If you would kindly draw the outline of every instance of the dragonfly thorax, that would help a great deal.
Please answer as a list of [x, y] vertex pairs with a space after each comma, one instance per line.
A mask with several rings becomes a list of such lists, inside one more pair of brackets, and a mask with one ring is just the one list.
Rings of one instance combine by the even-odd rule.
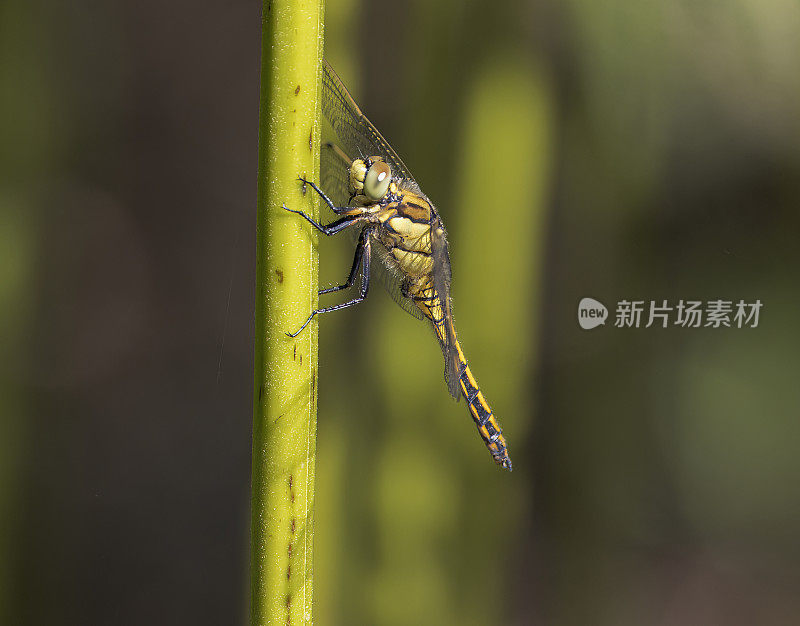
[[350, 168], [350, 179], [351, 195], [358, 201], [373, 203], [383, 200], [389, 192], [392, 179], [392, 172], [390, 166], [380, 157], [376, 156], [365, 159], [355, 159]]

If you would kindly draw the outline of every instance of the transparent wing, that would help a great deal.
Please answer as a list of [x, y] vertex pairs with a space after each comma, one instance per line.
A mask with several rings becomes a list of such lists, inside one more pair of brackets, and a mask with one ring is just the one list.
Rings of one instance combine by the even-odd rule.
[[[382, 156], [391, 167], [394, 175], [413, 181], [413, 176], [400, 158], [369, 120], [365, 117], [327, 61], [323, 63], [323, 86], [322, 109], [323, 115], [328, 122], [331, 136], [326, 137], [323, 128], [323, 140], [338, 146], [350, 161], [358, 157]], [[347, 180], [345, 180], [345, 194], [347, 191]]]
[[443, 314], [443, 328], [441, 333], [437, 333], [445, 361], [444, 374], [450, 393], [454, 398], [459, 399], [461, 394], [459, 383], [460, 373], [460, 361], [458, 353], [450, 292], [451, 280], [451, 268], [445, 229], [438, 214], [431, 225], [431, 247], [433, 262], [433, 284], [439, 300]]
[[[337, 150], [337, 146], [329, 141], [322, 144], [321, 153], [320, 184], [321, 188], [331, 199], [336, 206], [340, 207], [349, 205], [349, 171], [350, 163], [345, 164]], [[323, 124], [323, 139], [325, 136], [325, 124]]]

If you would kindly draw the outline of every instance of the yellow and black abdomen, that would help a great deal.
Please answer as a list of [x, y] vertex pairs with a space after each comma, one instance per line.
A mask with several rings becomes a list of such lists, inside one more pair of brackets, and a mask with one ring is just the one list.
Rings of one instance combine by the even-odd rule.
[[[451, 394], [457, 398], [460, 391], [466, 400], [470, 413], [482, 438], [497, 464], [511, 471], [511, 464], [505, 439], [492, 411], [474, 379], [455, 334], [449, 298], [449, 260], [445, 252], [435, 256], [433, 238], [438, 236], [437, 243], [439, 252], [446, 244], [440, 220], [426, 198], [412, 191], [407, 191], [399, 198], [386, 204], [378, 216], [382, 227], [378, 232], [378, 237], [403, 276], [403, 295], [411, 299], [433, 325], [445, 357], [445, 374]], [[432, 233], [432, 227], [438, 228], [438, 233]]]
[[456, 339], [456, 348], [460, 365], [460, 371], [459, 382], [462, 393], [468, 404], [468, 408], [480, 434], [496, 463], [509, 470], [513, 467], [508, 453], [506, 441], [492, 411], [477, 384], [467, 363], [460, 345]]

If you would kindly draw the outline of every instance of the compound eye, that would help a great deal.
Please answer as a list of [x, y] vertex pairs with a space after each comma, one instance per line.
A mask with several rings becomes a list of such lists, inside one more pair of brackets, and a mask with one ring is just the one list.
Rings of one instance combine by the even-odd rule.
[[387, 194], [391, 180], [391, 169], [385, 162], [377, 161], [372, 164], [367, 172], [364, 182], [364, 193], [371, 201], [380, 201]]

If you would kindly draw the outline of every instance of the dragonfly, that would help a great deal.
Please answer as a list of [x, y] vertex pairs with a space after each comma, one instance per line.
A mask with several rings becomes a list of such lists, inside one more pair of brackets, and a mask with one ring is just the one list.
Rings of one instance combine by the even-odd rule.
[[319, 291], [323, 295], [351, 288], [359, 280], [359, 295], [346, 302], [314, 310], [296, 333], [286, 333], [294, 338], [318, 315], [351, 307], [363, 301], [367, 296], [373, 271], [380, 275], [395, 301], [407, 312], [431, 324], [444, 356], [444, 373], [449, 392], [457, 400], [463, 396], [479, 433], [495, 462], [510, 471], [512, 466], [503, 432], [472, 373], [456, 335], [451, 294], [451, 269], [446, 231], [440, 215], [395, 151], [361, 111], [330, 65], [325, 61], [323, 65], [323, 87], [322, 108], [324, 121], [320, 185], [301, 177], [302, 185], [309, 185], [339, 218], [323, 226], [304, 212], [283, 206], [285, 210], [300, 216], [325, 235], [331, 236], [347, 230], [358, 232], [354, 258], [346, 283]]

